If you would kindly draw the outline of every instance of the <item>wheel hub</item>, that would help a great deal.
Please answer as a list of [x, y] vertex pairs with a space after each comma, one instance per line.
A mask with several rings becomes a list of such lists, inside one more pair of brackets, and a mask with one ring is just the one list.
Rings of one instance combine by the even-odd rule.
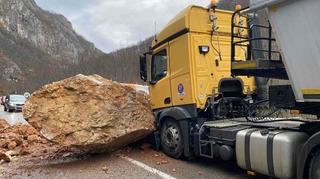
[[180, 138], [179, 137], [179, 131], [173, 126], [171, 126], [167, 128], [165, 138], [165, 142], [167, 146], [174, 149], [178, 147]]

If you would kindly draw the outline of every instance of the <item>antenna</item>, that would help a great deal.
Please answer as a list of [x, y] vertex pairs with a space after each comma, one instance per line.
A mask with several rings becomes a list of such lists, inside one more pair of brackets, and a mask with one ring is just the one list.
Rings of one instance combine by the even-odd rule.
[[154, 37], [156, 43], [157, 41], [157, 23], [155, 19], [154, 24], [155, 29], [153, 30], [155, 30], [154, 33], [155, 34]]

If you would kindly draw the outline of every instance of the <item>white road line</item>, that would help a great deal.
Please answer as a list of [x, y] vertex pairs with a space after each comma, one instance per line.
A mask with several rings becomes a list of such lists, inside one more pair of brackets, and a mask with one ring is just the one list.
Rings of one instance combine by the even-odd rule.
[[121, 156], [121, 158], [122, 158], [144, 169], [145, 169], [145, 170], [157, 175], [164, 179], [176, 179], [176, 178], [165, 173], [149, 166], [143, 163], [133, 159], [125, 156]]

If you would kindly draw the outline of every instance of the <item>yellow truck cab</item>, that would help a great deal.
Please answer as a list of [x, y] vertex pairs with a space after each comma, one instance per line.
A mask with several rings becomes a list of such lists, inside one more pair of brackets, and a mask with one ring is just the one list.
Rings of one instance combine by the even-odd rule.
[[[151, 104], [157, 120], [158, 130], [158, 140], [164, 152], [170, 156], [178, 158], [183, 154], [187, 156], [192, 155], [190, 151], [192, 150], [190, 135], [191, 130], [201, 126], [202, 122], [232, 117], [243, 117], [242, 113], [246, 103], [250, 101], [256, 89], [255, 83], [255, 79], [251, 77], [245, 77], [233, 78], [231, 75], [231, 21], [233, 12], [211, 8], [207, 8], [196, 6], [189, 6], [175, 17], [161, 32], [156, 35], [149, 52], [140, 58], [140, 75], [143, 80], [147, 81], [148, 72], [147, 67], [151, 65], [151, 74], [149, 78], [151, 100]], [[246, 47], [240, 47], [235, 50], [236, 57], [239, 59], [245, 59], [247, 51]], [[243, 36], [247, 35], [246, 31], [241, 32]]]
[[[213, 96], [217, 96], [219, 92], [218, 88], [221, 79], [230, 78], [231, 76], [230, 48], [231, 44], [231, 20], [232, 12], [221, 10], [215, 10], [214, 14], [217, 19], [215, 23], [216, 32], [213, 32], [212, 25], [210, 19], [210, 11], [206, 8], [195, 6], [190, 6], [179, 14], [157, 35], [152, 44], [151, 79], [150, 91], [152, 108], [155, 109], [166, 108], [174, 106], [189, 105], [193, 105], [199, 109], [204, 109], [209, 98]], [[241, 77], [243, 84], [243, 92], [246, 93], [249, 89], [252, 93], [255, 89], [255, 82], [253, 78]], [[240, 48], [236, 51], [240, 59], [244, 59], [246, 51]]]

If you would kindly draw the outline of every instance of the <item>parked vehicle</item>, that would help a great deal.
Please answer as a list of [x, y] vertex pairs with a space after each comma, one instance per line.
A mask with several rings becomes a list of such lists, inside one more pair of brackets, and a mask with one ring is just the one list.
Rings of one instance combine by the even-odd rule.
[[4, 106], [4, 111], [12, 112], [15, 111], [22, 111], [22, 108], [25, 103], [26, 99], [23, 95], [8, 95], [7, 97], [6, 95]]

